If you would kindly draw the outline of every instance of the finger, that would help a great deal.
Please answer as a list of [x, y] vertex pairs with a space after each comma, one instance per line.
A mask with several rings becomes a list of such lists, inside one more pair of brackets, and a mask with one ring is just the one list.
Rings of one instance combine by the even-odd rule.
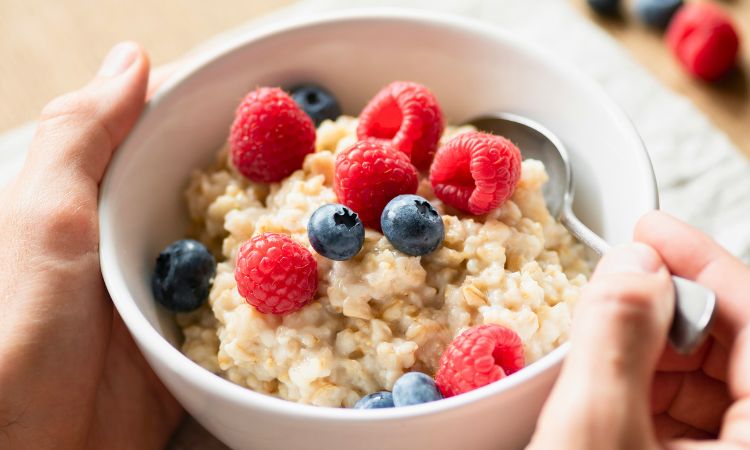
[[707, 355], [702, 366], [702, 369], [705, 374], [721, 382], [727, 383], [728, 379], [728, 374], [729, 352], [727, 348], [719, 342], [714, 339], [710, 349]]
[[731, 403], [731, 398], [728, 392], [726, 384], [709, 377], [702, 370], [689, 373], [685, 373], [678, 392], [671, 403], [667, 411], [669, 416], [692, 427], [715, 435], [718, 433], [723, 415]]
[[550, 445], [564, 441], [560, 448], [605, 448], [614, 440], [623, 448], [653, 448], [655, 441], [651, 421], [649, 391], [653, 374], [660, 354], [665, 345], [667, 332], [673, 310], [673, 287], [668, 273], [657, 253], [646, 245], [632, 244], [623, 247], [612, 249], [600, 262], [590, 282], [583, 290], [577, 308], [571, 335], [571, 349], [558, 380], [541, 416], [535, 440]]
[[722, 442], [702, 440], [692, 440], [688, 435], [685, 439], [681, 439], [665, 444], [665, 450], [745, 450], [744, 448], [731, 444]]
[[[737, 398], [747, 398], [750, 403], [750, 327], [748, 325], [738, 337], [733, 348], [730, 359], [729, 376], [729, 380], [733, 395]], [[747, 426], [750, 430], [750, 421]]]
[[666, 413], [680, 390], [685, 374], [682, 372], [657, 372], [653, 378], [651, 390], [651, 410], [652, 414], [661, 414]]
[[[703, 372], [699, 370], [691, 373], [679, 372], [657, 372], [653, 381], [651, 401], [652, 413], [666, 416], [693, 429], [716, 435], [719, 429], [721, 420], [731, 401], [725, 384], [710, 377]], [[663, 434], [665, 430], [660, 430], [661, 424], [656, 423], [656, 429]], [[681, 434], [669, 437], [685, 437]]]
[[98, 184], [113, 152], [129, 131], [143, 108], [148, 79], [149, 63], [145, 54], [137, 44], [125, 42], [114, 47], [107, 56], [95, 78], [82, 89], [55, 99], [44, 108], [24, 171], [26, 178], [44, 177], [46, 184], [57, 184], [58, 188], [66, 189], [65, 183], [87, 181]]
[[[660, 441], [666, 441], [674, 439], [692, 439], [696, 440], [703, 439], [708, 439], [716, 436], [710, 433], [700, 430], [682, 422], [676, 420], [665, 414], [660, 414], [653, 417], [657, 438]], [[714, 447], [711, 447], [712, 450], [719, 450]]]
[[723, 382], [727, 382], [727, 365], [729, 356], [726, 347], [720, 342], [712, 338], [710, 338], [693, 353], [688, 355], [684, 355], [680, 354], [670, 346], [666, 347], [661, 357], [657, 366], [657, 372], [692, 372], [700, 369], [709, 376], [715, 379]]
[[713, 340], [706, 340], [695, 352], [688, 355], [679, 354], [672, 346], [667, 346], [662, 354], [657, 367], [657, 371], [662, 371], [671, 372], [675, 371], [682, 372], [688, 372], [698, 370], [703, 365], [708, 353], [712, 347]]
[[721, 438], [733, 442], [750, 447], [750, 375], [750, 330], [749, 325], [739, 335], [731, 352], [729, 372], [729, 383], [731, 392], [736, 400], [727, 412], [724, 419], [724, 425], [721, 432]]
[[614, 249], [603, 258], [589, 284], [583, 291], [572, 334], [572, 350], [569, 358], [576, 377], [586, 374], [596, 374], [597, 379], [604, 380], [623, 386], [644, 386], [649, 383], [660, 354], [664, 347], [665, 337], [673, 312], [673, 288], [667, 272], [659, 256], [650, 248], [640, 243]]
[[733, 338], [750, 320], [750, 310], [745, 303], [746, 293], [750, 291], [750, 269], [707, 236], [698, 230], [662, 212], [654, 211], [644, 216], [636, 226], [635, 239], [653, 247], [662, 257], [672, 273], [695, 281], [714, 290], [719, 300], [717, 307], [717, 317], [715, 329], [715, 335], [724, 346], [729, 346]]
[[[750, 269], [709, 238], [695, 229], [676, 220], [663, 213], [653, 212], [641, 219], [636, 230], [636, 238], [652, 245], [659, 251], [673, 272], [696, 281], [713, 289], [718, 296], [717, 319], [714, 334], [723, 348], [732, 348], [728, 378], [731, 392], [737, 400], [725, 414], [721, 438], [740, 445], [750, 446], [750, 379], [747, 375], [750, 371], [750, 331], [746, 331], [750, 320], [750, 311], [746, 306], [745, 295], [750, 289]], [[691, 445], [685, 442], [676, 443], [674, 448]], [[714, 359], [710, 353], [708, 361], [722, 359], [719, 354]], [[710, 372], [721, 372], [720, 364], [716, 363], [716, 368]]]

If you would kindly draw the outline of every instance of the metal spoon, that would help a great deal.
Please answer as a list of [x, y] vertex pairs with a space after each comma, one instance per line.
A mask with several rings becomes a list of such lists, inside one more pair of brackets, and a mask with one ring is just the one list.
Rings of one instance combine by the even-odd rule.
[[[556, 218], [581, 242], [589, 247], [601, 256], [610, 248], [609, 244], [583, 224], [574, 214], [572, 208], [574, 194], [573, 187], [573, 175], [567, 151], [561, 141], [543, 126], [527, 118], [507, 113], [495, 113], [472, 119], [469, 123], [480, 130], [503, 136], [515, 143], [522, 151], [523, 157], [543, 161], [550, 178], [543, 188], [544, 197], [550, 212]], [[673, 276], [676, 297], [674, 318], [669, 333], [669, 341], [679, 353], [688, 354], [694, 351], [706, 338], [714, 315], [716, 300], [714, 292], [698, 284], [680, 277]]]

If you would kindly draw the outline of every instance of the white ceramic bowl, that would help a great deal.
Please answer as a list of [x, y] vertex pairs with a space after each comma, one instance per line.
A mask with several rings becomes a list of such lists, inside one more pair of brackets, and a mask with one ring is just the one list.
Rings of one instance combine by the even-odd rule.
[[648, 156], [629, 120], [595, 84], [553, 56], [529, 45], [509, 33], [476, 22], [439, 15], [380, 10], [333, 14], [265, 26], [227, 43], [171, 80], [151, 101], [131, 135], [118, 151], [104, 182], [101, 199], [101, 260], [103, 275], [117, 309], [152, 367], [178, 400], [210, 431], [234, 449], [477, 449], [520, 448], [529, 437], [543, 401], [551, 387], [567, 349], [565, 345], [515, 375], [465, 395], [414, 407], [364, 411], [313, 407], [280, 400], [247, 390], [212, 374], [192, 362], [176, 348], [181, 338], [172, 317], [153, 303], [149, 280], [156, 254], [168, 243], [184, 236], [187, 224], [182, 192], [192, 170], [208, 164], [226, 138], [236, 104], [248, 90], [260, 85], [288, 85], [302, 81], [314, 81], [330, 88], [340, 100], [346, 113], [356, 115], [375, 91], [395, 79], [411, 80], [426, 84], [437, 96], [450, 124], [484, 112], [502, 110], [529, 116], [546, 125], [569, 145], [576, 178], [576, 209], [582, 220], [612, 243], [628, 241], [638, 216], [657, 206], [657, 192]]

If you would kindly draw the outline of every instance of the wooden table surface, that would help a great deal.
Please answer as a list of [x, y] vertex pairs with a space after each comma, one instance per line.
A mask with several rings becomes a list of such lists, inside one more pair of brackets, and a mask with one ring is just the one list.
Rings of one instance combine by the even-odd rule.
[[720, 128], [725, 131], [745, 155], [750, 157], [750, 0], [733, 0], [713, 1], [729, 11], [739, 29], [741, 37], [741, 58], [737, 68], [725, 79], [715, 84], [706, 83], [695, 79], [686, 74], [673, 57], [665, 45], [663, 35], [640, 24], [628, 11], [620, 18], [612, 19], [598, 17], [587, 8], [584, 0], [572, 0], [578, 9], [585, 15], [605, 29], [625, 47], [635, 59], [645, 66], [665, 84], [675, 91], [688, 97]]
[[[295, 0], [223, 0], [219, 9], [215, 3], [201, 0], [99, 0], [62, 0], [53, 2], [42, 0], [0, 0], [0, 132], [35, 118], [46, 101], [86, 82], [110, 47], [120, 40], [131, 39], [141, 42], [151, 55], [154, 65], [163, 64], [181, 55], [209, 37], [267, 12], [292, 4]], [[712, 85], [695, 80], [682, 71], [665, 46], [661, 34], [645, 27], [628, 14], [618, 19], [601, 19], [587, 10], [584, 0], [571, 0], [582, 13], [604, 28], [627, 48], [633, 56], [672, 89], [691, 98], [722, 130], [750, 157], [750, 0], [723, 0], [722, 5], [732, 13], [745, 39], [740, 67], [722, 82]]]
[[115, 44], [123, 40], [135, 40], [148, 50], [154, 67], [173, 60], [214, 35], [242, 24], [265, 13], [292, 4], [296, 0], [223, 0], [219, 2], [198, 0], [0, 0], [0, 132], [35, 118], [45, 103], [55, 96], [81, 86], [94, 74], [107, 51]]

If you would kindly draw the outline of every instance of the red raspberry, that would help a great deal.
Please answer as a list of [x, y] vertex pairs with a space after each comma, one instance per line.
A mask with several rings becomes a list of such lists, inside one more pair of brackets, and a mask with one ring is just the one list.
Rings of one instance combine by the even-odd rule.
[[402, 194], [414, 194], [418, 186], [418, 173], [406, 154], [397, 151], [389, 142], [369, 139], [357, 142], [337, 155], [335, 162], [334, 189], [339, 201], [356, 212], [365, 226], [380, 230], [380, 217], [386, 204], [395, 197]]
[[272, 182], [279, 181], [301, 167], [306, 155], [314, 151], [315, 135], [315, 128], [310, 118], [301, 110], [290, 96], [279, 88], [261, 87], [249, 93], [238, 106], [231, 129], [229, 139], [232, 161], [234, 165], [241, 174], [253, 181], [260, 182]]
[[309, 250], [293, 240], [290, 236], [276, 233], [263, 233], [248, 240], [239, 249], [235, 271], [235, 277], [240, 295], [261, 313], [283, 315], [299, 310], [313, 299], [318, 286], [317, 264]]
[[510, 141], [502, 137], [479, 132], [467, 132], [456, 136], [438, 150], [430, 172], [430, 180], [436, 196], [449, 205], [466, 212], [477, 215], [486, 213], [499, 206], [512, 196], [521, 174], [521, 155], [519, 149]]
[[439, 368], [435, 377], [437, 386], [446, 398], [467, 392], [494, 382], [523, 368], [525, 364], [523, 343], [518, 335], [511, 329], [495, 324], [487, 324], [468, 329], [460, 335], [446, 348], [439, 361]]
[[734, 66], [739, 51], [739, 39], [736, 29], [728, 15], [715, 5], [707, 3], [686, 3], [671, 20], [666, 36], [667, 44], [682, 64], [691, 74], [708, 81], [713, 81], [723, 76]]
[[410, 156], [412, 162], [419, 170], [428, 170], [437, 148], [438, 142], [443, 132], [444, 124], [441, 109], [434, 95], [425, 87], [416, 83], [396, 81], [383, 88], [368, 104], [360, 114], [357, 135], [359, 139], [372, 138], [390, 140], [397, 149]]

